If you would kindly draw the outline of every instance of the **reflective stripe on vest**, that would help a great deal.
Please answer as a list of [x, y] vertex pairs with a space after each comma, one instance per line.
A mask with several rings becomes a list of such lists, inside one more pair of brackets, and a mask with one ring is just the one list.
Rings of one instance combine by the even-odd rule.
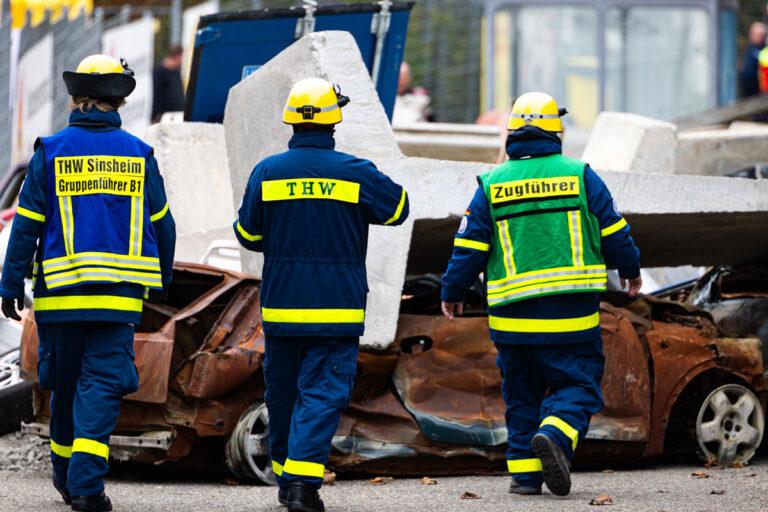
[[[145, 192], [148, 169], [148, 159], [152, 149], [137, 138], [121, 130], [104, 131], [97, 134], [70, 127], [41, 140], [46, 157], [47, 195], [49, 210], [45, 215], [46, 223], [43, 238], [41, 275], [49, 290], [62, 289], [95, 283], [130, 283], [153, 289], [163, 289], [158, 247], [152, 220], [158, 220], [168, 213], [167, 205], [152, 217]], [[100, 154], [92, 154], [96, 146]]]
[[525, 160], [510, 161], [480, 177], [495, 227], [487, 269], [488, 285], [488, 305], [496, 307], [518, 301], [554, 294], [604, 291], [607, 286], [607, 274], [600, 248], [600, 228], [598, 219], [589, 212], [583, 177], [584, 163], [565, 158], [558, 154]]

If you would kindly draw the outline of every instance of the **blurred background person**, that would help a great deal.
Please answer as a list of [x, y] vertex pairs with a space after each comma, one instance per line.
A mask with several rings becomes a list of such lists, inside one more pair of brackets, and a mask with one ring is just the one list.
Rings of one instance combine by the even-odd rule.
[[398, 91], [394, 109], [393, 124], [397, 124], [421, 122], [434, 122], [434, 117], [431, 106], [431, 99], [428, 91], [422, 87], [414, 87], [412, 84], [412, 74], [410, 65], [404, 61], [401, 66], [398, 84]]
[[755, 22], [750, 26], [747, 46], [741, 75], [742, 93], [743, 98], [754, 96], [760, 93], [760, 89], [758, 79], [759, 75], [758, 71], [759, 67], [759, 56], [761, 52], [765, 47], [766, 39], [766, 25], [761, 22]]
[[167, 112], [179, 112], [184, 110], [184, 89], [181, 76], [181, 69], [183, 61], [183, 48], [179, 45], [173, 45], [168, 50], [160, 65], [153, 70], [153, 102], [151, 119], [153, 123], [159, 122], [163, 114]]

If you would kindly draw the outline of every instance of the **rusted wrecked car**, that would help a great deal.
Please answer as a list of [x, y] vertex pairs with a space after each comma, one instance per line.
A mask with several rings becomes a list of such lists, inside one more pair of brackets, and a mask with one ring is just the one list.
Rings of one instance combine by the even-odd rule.
[[[243, 479], [273, 482], [267, 446], [268, 416], [263, 402], [263, 341], [259, 303], [259, 282], [247, 276], [198, 265], [178, 264], [166, 304], [147, 304], [135, 340], [141, 388], [124, 400], [119, 422], [111, 441], [113, 458], [143, 462], [200, 466], [222, 458], [234, 474]], [[439, 314], [439, 281], [427, 276], [406, 282], [396, 340], [386, 352], [361, 351], [355, 392], [335, 437], [329, 466], [337, 472], [400, 475], [482, 474], [504, 470], [506, 438], [500, 380], [479, 293], [472, 297], [465, 316], [450, 322]], [[587, 439], [578, 446], [577, 461], [613, 461], [658, 456], [672, 449], [697, 450], [714, 463], [746, 462], [753, 456], [763, 437], [766, 384], [760, 341], [755, 337], [723, 338], [709, 313], [688, 304], [648, 297], [632, 300], [623, 294], [607, 293], [600, 309], [607, 367], [603, 384], [606, 406], [592, 421]], [[33, 321], [27, 321], [23, 338], [23, 368], [28, 379], [35, 380], [37, 339]], [[48, 394], [35, 388], [35, 422], [24, 427], [27, 432], [47, 435]]]

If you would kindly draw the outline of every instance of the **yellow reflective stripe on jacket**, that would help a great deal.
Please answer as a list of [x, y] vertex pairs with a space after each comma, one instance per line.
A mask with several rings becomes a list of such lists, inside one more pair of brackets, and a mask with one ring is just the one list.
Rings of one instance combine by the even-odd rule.
[[72, 214], [72, 206], [71, 197], [58, 197], [59, 205], [59, 209], [62, 225], [62, 231], [65, 249], [65, 251], [68, 256], [72, 255], [74, 251], [73, 246], [74, 220]]
[[562, 293], [569, 292], [575, 290], [587, 292], [591, 291], [600, 292], [607, 290], [607, 282], [605, 278], [594, 278], [592, 279], [583, 279], [535, 285], [519, 288], [504, 292], [488, 295], [488, 301], [489, 305], [494, 306], [505, 301], [543, 294]]
[[498, 222], [499, 239], [502, 251], [502, 257], [507, 277], [515, 275], [516, 271], [516, 266], [514, 260], [514, 251], [509, 230], [508, 220]]
[[90, 295], [87, 296], [38, 297], [34, 299], [34, 307], [36, 311], [82, 310], [83, 309], [105, 309], [137, 312], [141, 312], [143, 308], [143, 300], [126, 297], [103, 295]]
[[588, 279], [589, 280], [599, 280], [606, 281], [607, 277], [607, 273], [604, 269], [579, 272], [542, 273], [540, 277], [532, 276], [522, 279], [511, 279], [503, 285], [488, 286], [488, 295], [495, 295], [502, 294], [510, 291], [514, 291], [535, 285], [546, 285], [564, 283], [566, 284], [571, 281]]
[[286, 309], [268, 308], [262, 307], [262, 320], [267, 322], [286, 323], [363, 323], [365, 319], [365, 309]]
[[603, 238], [611, 235], [615, 233], [624, 228], [627, 224], [626, 220], [623, 218], [615, 223], [601, 230], [601, 237]]
[[109, 452], [109, 446], [107, 445], [93, 440], [81, 438], [76, 438], [74, 441], [72, 451], [74, 453], [85, 453], [101, 457], [108, 460]]
[[18, 206], [16, 213], [23, 216], [39, 222], [45, 222], [45, 215], [41, 214], [20, 206]]
[[312, 462], [295, 461], [287, 458], [284, 468], [284, 473], [290, 473], [291, 475], [323, 478], [325, 469], [324, 465]]
[[393, 216], [384, 223], [384, 225], [388, 225], [393, 223], [400, 219], [407, 198], [407, 194], [404, 188], [402, 190], [401, 197], [400, 201]]
[[132, 256], [140, 256], [142, 252], [142, 243], [144, 227], [144, 200], [143, 196], [137, 196], [132, 198], [131, 213], [130, 222], [129, 253]]
[[573, 332], [587, 330], [598, 326], [600, 319], [599, 313], [596, 312], [592, 315], [577, 318], [555, 319], [528, 319], [508, 318], [493, 316], [489, 316], [489, 326], [494, 330], [510, 332], [550, 333], [561, 332]]
[[70, 444], [70, 446], [61, 445], [57, 443], [51, 438], [50, 445], [51, 451], [55, 454], [63, 458], [71, 458], [73, 448]]
[[542, 422], [540, 426], [550, 425], [558, 429], [570, 439], [572, 443], [572, 449], [575, 450], [577, 446], [578, 442], [578, 431], [572, 427], [567, 423], [559, 418], [554, 416], [550, 416], [545, 418]]
[[276, 461], [272, 460], [272, 468], [273, 472], [277, 477], [282, 476], [284, 469], [283, 465], [279, 463]]
[[355, 204], [359, 202], [360, 183], [335, 179], [313, 178], [297, 178], [295, 179], [271, 180], [262, 182], [262, 200], [266, 202], [275, 201], [310, 199], [333, 200]]
[[166, 202], [165, 206], [158, 212], [150, 216], [150, 220], [151, 222], [155, 222], [161, 219], [168, 213], [169, 209], [169, 204]]
[[536, 458], [530, 458], [532, 459], [507, 460], [507, 466], [510, 473], [521, 473], [542, 472], [542, 464], [540, 459]]
[[243, 227], [238, 220], [236, 227], [239, 234], [245, 239], [249, 241], [254, 242], [262, 240], [263, 236], [248, 233]]
[[454, 247], [461, 247], [475, 250], [479, 251], [486, 252], [490, 250], [490, 244], [482, 242], [467, 239], [459, 238], [454, 238]]
[[583, 249], [583, 238], [581, 217], [581, 213], [579, 210], [575, 210], [568, 213], [569, 230], [571, 245], [572, 261], [574, 266], [584, 266]]
[[68, 269], [86, 264], [94, 264], [102, 266], [112, 266], [150, 270], [160, 270], [159, 258], [121, 254], [94, 252], [85, 252], [49, 259], [43, 261], [43, 270], [45, 274]]
[[559, 275], [566, 275], [566, 273], [579, 273], [597, 270], [602, 272], [606, 271], [606, 265], [586, 265], [584, 266], [578, 266], [558, 267], [521, 273], [500, 279], [488, 281], [489, 288], [497, 288], [510, 283], [530, 278], [535, 278]]
[[115, 269], [92, 267], [77, 268], [79, 269], [45, 276], [46, 287], [50, 290], [76, 283], [99, 281], [104, 282], [125, 282], [138, 284], [149, 287], [162, 287], [162, 275], [158, 272], [154, 273], [150, 273], [130, 271], [124, 271]]

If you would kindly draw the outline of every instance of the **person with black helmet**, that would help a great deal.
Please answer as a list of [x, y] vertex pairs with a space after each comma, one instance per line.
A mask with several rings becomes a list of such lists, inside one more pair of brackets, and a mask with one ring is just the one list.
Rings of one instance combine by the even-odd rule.
[[50, 424], [53, 485], [74, 511], [98, 512], [113, 510], [109, 498], [105, 495], [103, 478], [108, 469], [109, 438], [118, 418], [122, 396], [137, 390], [139, 385], [133, 350], [134, 327], [140, 323], [144, 296], [162, 294], [171, 281], [175, 242], [175, 227], [152, 148], [122, 129], [118, 111], [137, 84], [126, 62], [104, 55], [93, 55], [83, 59], [75, 72], [64, 71], [63, 78], [71, 98], [69, 126], [51, 137], [38, 138], [21, 193], [0, 283], [3, 315], [20, 320], [16, 307], [23, 310], [24, 278], [34, 261], [34, 308], [39, 338], [38, 373], [40, 388], [52, 391]]

